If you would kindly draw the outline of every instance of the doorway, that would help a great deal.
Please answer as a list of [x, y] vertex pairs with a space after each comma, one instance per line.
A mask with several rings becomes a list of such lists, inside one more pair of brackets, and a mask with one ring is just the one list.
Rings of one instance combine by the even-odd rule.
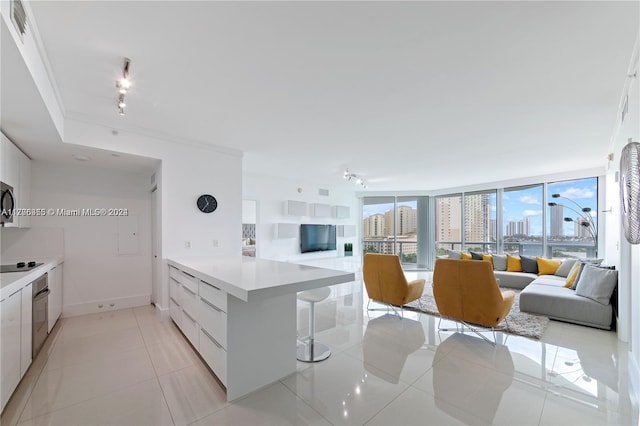
[[256, 257], [257, 243], [257, 204], [256, 200], [242, 200], [242, 256]]

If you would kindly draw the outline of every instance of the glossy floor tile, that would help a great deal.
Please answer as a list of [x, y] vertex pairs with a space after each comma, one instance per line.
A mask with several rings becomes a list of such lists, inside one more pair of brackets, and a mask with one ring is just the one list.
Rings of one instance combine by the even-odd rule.
[[[332, 287], [330, 297], [316, 305], [316, 340], [331, 346], [332, 356], [320, 363], [297, 363], [296, 373], [238, 400], [227, 403], [224, 389], [171, 321], [161, 321], [153, 306], [61, 319], [2, 414], [1, 424], [72, 425], [102, 424], [117, 425], [325, 425], [329, 424], [424, 425], [492, 424], [500, 425], [638, 425], [637, 399], [630, 397], [627, 369], [627, 346], [619, 341], [615, 333], [552, 321], [540, 341], [499, 333], [495, 347], [470, 333], [439, 332], [437, 318], [411, 311], [395, 312], [380, 305], [371, 305], [378, 310], [369, 311], [361, 280]], [[302, 337], [308, 333], [308, 303], [298, 303], [297, 330]], [[430, 273], [411, 271], [410, 278], [430, 278]]]

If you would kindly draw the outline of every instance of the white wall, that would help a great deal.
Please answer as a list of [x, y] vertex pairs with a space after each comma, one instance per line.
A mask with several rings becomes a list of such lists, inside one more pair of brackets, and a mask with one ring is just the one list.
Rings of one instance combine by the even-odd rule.
[[[613, 161], [609, 161], [609, 168], [607, 172], [607, 194], [606, 207], [612, 209], [607, 218], [607, 257], [606, 262], [615, 265], [619, 271], [619, 296], [620, 312], [618, 334], [620, 339], [629, 342], [629, 363], [630, 379], [636, 393], [640, 398], [640, 312], [638, 308], [640, 304], [640, 245], [631, 245], [625, 240], [621, 223], [621, 216], [618, 175], [620, 168], [621, 151], [631, 138], [634, 142], [640, 142], [640, 73], [635, 78], [628, 78], [624, 86], [623, 100], [628, 94], [628, 111], [624, 122], [620, 123], [622, 107], [616, 116], [617, 125], [610, 146], [610, 151], [613, 155]], [[637, 41], [629, 74], [639, 73], [640, 61], [640, 48]]]
[[[151, 244], [149, 174], [140, 174], [78, 166], [61, 165], [34, 161], [32, 165], [32, 202], [34, 207], [49, 209], [81, 209], [110, 208], [127, 209], [127, 218], [120, 219], [116, 216], [65, 216], [56, 214], [32, 218], [32, 232], [41, 228], [59, 228], [64, 230], [63, 313], [67, 316], [112, 309], [116, 309], [148, 303], [151, 291]], [[118, 242], [118, 233], [122, 231], [122, 220], [134, 221], [138, 228], [130, 254], [121, 254], [123, 247]], [[100, 303], [104, 308], [97, 308]]]
[[[339, 188], [315, 184], [305, 181], [295, 181], [273, 177], [245, 175], [243, 179], [243, 198], [257, 201], [256, 239], [257, 243], [257, 257], [276, 260], [289, 261], [302, 261], [326, 257], [342, 256], [344, 251], [343, 244], [348, 241], [353, 244], [354, 253], [360, 253], [359, 200], [355, 197], [355, 191]], [[309, 223], [347, 225], [355, 225], [357, 230], [357, 236], [347, 238], [337, 237], [337, 250], [333, 251], [301, 254], [299, 246], [299, 237], [278, 239], [274, 238], [274, 223]], [[350, 207], [350, 217], [346, 219], [338, 219], [334, 217], [289, 216], [284, 214], [284, 203], [288, 200], [304, 201], [309, 204], [314, 203], [328, 204], [332, 206], [339, 205]], [[322, 196], [317, 193], [320, 188], [329, 190], [329, 196]]]
[[[160, 292], [156, 305], [165, 315], [168, 311], [168, 266], [165, 259], [186, 256], [209, 255], [213, 256], [232, 255], [241, 255], [242, 180], [242, 154], [238, 151], [207, 146], [199, 146], [182, 141], [173, 141], [120, 129], [118, 136], [114, 136], [109, 128], [68, 118], [65, 122], [65, 138], [64, 142], [158, 159], [162, 161], [161, 170], [156, 173], [160, 206], [162, 263]], [[215, 212], [208, 214], [201, 213], [196, 206], [196, 200], [200, 194], [212, 194], [218, 200], [218, 207]], [[190, 243], [190, 248], [186, 248], [185, 242]]]

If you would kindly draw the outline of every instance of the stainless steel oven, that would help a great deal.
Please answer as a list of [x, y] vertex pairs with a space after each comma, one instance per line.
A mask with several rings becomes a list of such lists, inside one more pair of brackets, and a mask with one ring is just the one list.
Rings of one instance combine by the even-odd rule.
[[32, 293], [33, 297], [32, 314], [33, 325], [32, 326], [32, 356], [34, 359], [41, 348], [48, 335], [48, 298], [50, 290], [48, 288], [48, 275], [46, 272], [45, 274], [32, 283]]
[[1, 209], [0, 216], [0, 226], [4, 226], [6, 222], [7, 223], [13, 223], [13, 211], [15, 207], [15, 199], [13, 191], [13, 187], [2, 182], [0, 182], [0, 205]]

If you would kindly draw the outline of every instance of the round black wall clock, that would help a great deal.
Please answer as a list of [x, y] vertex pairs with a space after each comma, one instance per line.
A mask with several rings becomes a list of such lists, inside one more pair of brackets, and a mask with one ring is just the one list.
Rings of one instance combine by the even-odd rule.
[[196, 203], [199, 210], [204, 213], [210, 213], [216, 210], [217, 206], [217, 200], [212, 195], [206, 194], [202, 194], [204, 195], [199, 196]]

